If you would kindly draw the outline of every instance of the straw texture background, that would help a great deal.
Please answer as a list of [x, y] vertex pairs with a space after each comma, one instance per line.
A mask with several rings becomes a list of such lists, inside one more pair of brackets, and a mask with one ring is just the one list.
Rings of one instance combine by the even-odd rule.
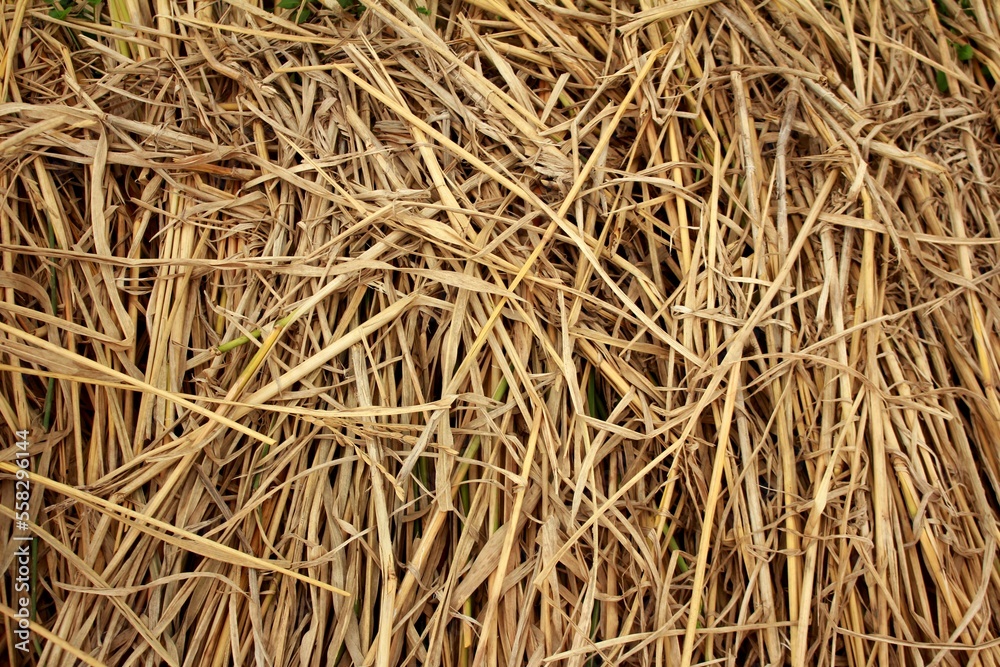
[[2, 662], [47, 665], [429, 665], [437, 667], [655, 665], [1000, 666], [1000, 563], [997, 552], [1000, 475], [1000, 213], [997, 76], [1000, 71], [1000, 5], [986, 0], [769, 0], [755, 6], [741, 0], [463, 0], [334, 2], [5, 0], [0, 10], [0, 277], [1, 567], [13, 573], [14, 431], [31, 431], [34, 637], [30, 655], [14, 650], [10, 576], [0, 592]]

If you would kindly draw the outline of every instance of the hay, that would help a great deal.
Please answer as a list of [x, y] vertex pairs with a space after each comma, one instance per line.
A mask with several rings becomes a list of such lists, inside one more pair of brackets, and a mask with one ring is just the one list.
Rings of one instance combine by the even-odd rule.
[[998, 95], [1000, 7], [978, 0], [771, 1], [755, 7], [739, 0], [622, 3], [443, 0], [281, 3], [12, 0], [0, 6], [0, 252], [0, 414], [4, 423], [2, 567], [14, 572], [14, 431], [31, 431], [34, 658], [14, 649], [13, 590], [2, 587], [3, 653], [12, 664], [197, 665], [781, 665], [1000, 665], [1000, 563], [997, 552], [1000, 477]]

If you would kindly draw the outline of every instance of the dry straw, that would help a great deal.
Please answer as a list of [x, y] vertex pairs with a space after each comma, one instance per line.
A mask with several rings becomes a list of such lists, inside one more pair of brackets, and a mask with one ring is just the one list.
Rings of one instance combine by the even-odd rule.
[[[1000, 145], [1000, 6], [980, 0], [765, 1], [425, 0], [318, 1], [8, 0], [0, 5], [0, 414], [7, 443], [29, 428], [34, 482], [30, 528], [35, 536], [31, 655], [14, 649], [15, 601], [9, 584], [0, 591], [2, 661], [44, 665], [430, 665], [435, 667], [655, 665], [1000, 666], [1000, 562], [997, 555], [1000, 476]], [[13, 446], [0, 454], [2, 568], [14, 571]]]

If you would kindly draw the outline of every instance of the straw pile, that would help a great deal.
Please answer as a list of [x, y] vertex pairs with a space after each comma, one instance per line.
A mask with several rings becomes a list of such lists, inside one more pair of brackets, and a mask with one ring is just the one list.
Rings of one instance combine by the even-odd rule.
[[0, 80], [0, 326], [4, 571], [14, 571], [13, 431], [30, 429], [33, 557], [31, 656], [14, 649], [11, 586], [3, 586], [4, 661], [44, 665], [574, 665], [1000, 665], [1000, 563], [997, 552], [1000, 477], [998, 95], [1000, 6], [982, 1], [774, 0], [755, 7], [740, 0], [651, 2], [442, 0], [338, 2], [13, 0], [2, 4]]

